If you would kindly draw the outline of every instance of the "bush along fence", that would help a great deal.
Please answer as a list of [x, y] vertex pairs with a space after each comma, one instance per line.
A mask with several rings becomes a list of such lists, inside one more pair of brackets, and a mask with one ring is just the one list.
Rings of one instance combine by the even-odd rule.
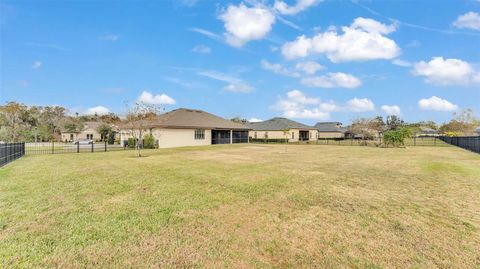
[[474, 136], [454, 137], [450, 137], [444, 136], [439, 138], [441, 139], [441, 140], [449, 144], [463, 148], [477, 153], [480, 153], [480, 136]]
[[0, 167], [21, 157], [25, 155], [25, 143], [4, 143], [0, 144]]

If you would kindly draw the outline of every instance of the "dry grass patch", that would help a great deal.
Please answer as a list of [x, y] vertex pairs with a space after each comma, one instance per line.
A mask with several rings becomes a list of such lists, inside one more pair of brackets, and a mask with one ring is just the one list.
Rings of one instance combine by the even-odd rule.
[[144, 151], [147, 158], [131, 158], [132, 152], [121, 152], [25, 157], [0, 170], [0, 267], [54, 267], [77, 268], [91, 267], [242, 268], [412, 268], [480, 268], [480, 156], [452, 147], [421, 147], [401, 149], [304, 145], [288, 145], [286, 154], [284, 145], [228, 145], [207, 147]]

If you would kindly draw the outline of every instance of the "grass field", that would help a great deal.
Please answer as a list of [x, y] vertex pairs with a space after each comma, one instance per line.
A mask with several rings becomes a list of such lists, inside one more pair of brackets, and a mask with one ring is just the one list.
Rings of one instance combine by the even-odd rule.
[[286, 268], [312, 267], [327, 268], [480, 268], [480, 155], [454, 147], [409, 147], [405, 149], [303, 145], [289, 145], [287, 154], [284, 145], [255, 145], [251, 144], [143, 151], [147, 157], [134, 158], [134, 151], [116, 152], [27, 156], [0, 169], [0, 268], [51, 267], [74, 268], [96, 267], [100, 268], [119, 267], [269, 268], [273, 267]]

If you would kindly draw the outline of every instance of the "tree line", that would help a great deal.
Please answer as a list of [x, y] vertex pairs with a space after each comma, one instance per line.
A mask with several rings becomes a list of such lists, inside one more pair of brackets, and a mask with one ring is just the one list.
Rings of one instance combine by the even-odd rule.
[[476, 117], [472, 109], [466, 109], [459, 112], [455, 112], [452, 119], [448, 122], [439, 125], [433, 121], [422, 121], [411, 123], [406, 122], [399, 117], [394, 115], [387, 117], [385, 122], [382, 116], [378, 116], [371, 118], [362, 118], [354, 120], [348, 130], [354, 133], [359, 134], [368, 138], [376, 136], [380, 133], [388, 131], [394, 131], [406, 128], [413, 134], [417, 134], [422, 132], [421, 127], [427, 127], [441, 134], [449, 136], [463, 136], [476, 135], [476, 130], [480, 125], [480, 119]]
[[24, 104], [15, 102], [8, 102], [0, 107], [0, 141], [9, 142], [43, 142], [55, 140], [59, 141], [61, 136], [61, 131], [72, 132], [80, 132], [83, 128], [86, 121], [99, 121], [104, 123], [97, 130], [103, 137], [107, 138], [112, 131], [111, 124], [115, 124], [121, 121], [118, 115], [111, 113], [104, 115], [80, 115], [77, 113], [74, 115], [70, 115], [67, 109], [61, 106], [28, 106]]

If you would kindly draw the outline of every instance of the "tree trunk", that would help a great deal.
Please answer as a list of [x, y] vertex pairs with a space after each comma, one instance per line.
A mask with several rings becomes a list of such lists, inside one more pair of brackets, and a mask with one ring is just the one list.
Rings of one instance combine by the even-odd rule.
[[137, 157], [141, 157], [140, 140], [141, 142], [142, 133], [143, 132], [139, 131], [139, 137], [136, 144], [138, 145], [136, 145], [137, 147]]

